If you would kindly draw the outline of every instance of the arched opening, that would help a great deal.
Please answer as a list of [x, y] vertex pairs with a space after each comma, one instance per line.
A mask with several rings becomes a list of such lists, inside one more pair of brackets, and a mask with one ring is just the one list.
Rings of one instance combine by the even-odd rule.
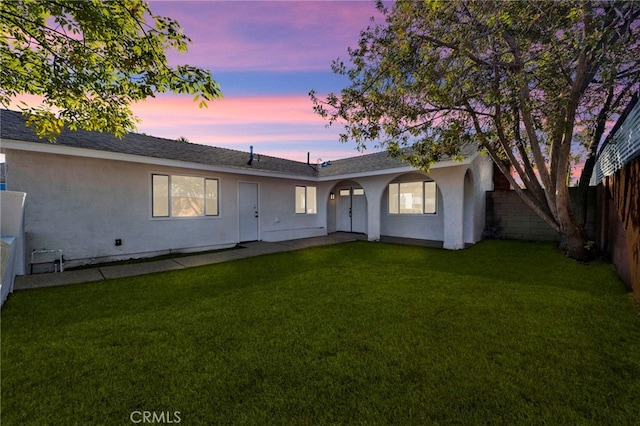
[[367, 231], [367, 197], [365, 191], [362, 186], [355, 181], [347, 180], [338, 183], [331, 190], [327, 208], [327, 230], [329, 233], [334, 232], [346, 232], [361, 233], [365, 234]]
[[442, 242], [444, 238], [444, 211], [442, 194], [435, 180], [423, 173], [416, 172], [403, 174], [388, 182], [381, 199], [380, 210], [381, 227], [380, 232], [381, 236], [416, 239], [437, 242]]

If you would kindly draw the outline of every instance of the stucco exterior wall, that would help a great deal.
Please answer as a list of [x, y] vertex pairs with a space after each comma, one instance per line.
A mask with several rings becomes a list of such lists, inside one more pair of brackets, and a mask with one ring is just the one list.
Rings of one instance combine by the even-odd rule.
[[[484, 156], [477, 156], [470, 164], [450, 165], [446, 167], [434, 168], [428, 174], [418, 171], [384, 174], [373, 176], [357, 177], [347, 180], [335, 182], [332, 187], [333, 192], [343, 183], [352, 183], [365, 189], [368, 209], [367, 220], [367, 235], [369, 240], [378, 240], [381, 235], [397, 237], [442, 241], [445, 248], [454, 249], [463, 248], [465, 243], [476, 243], [482, 239], [485, 226], [485, 213], [486, 209], [485, 192], [493, 188], [493, 169], [491, 160]], [[418, 181], [432, 179], [437, 183], [437, 213], [433, 215], [401, 215], [389, 214], [388, 205], [388, 184], [397, 181]], [[327, 227], [330, 233], [335, 229], [335, 203], [328, 202], [330, 210], [327, 214]], [[465, 192], [465, 176], [469, 176], [471, 184]], [[463, 228], [468, 228], [466, 238], [463, 232]]]
[[[174, 250], [220, 247], [234, 243], [237, 215], [232, 214], [232, 205], [221, 204], [221, 217], [209, 218], [181, 218], [171, 219], [151, 217], [151, 173], [194, 174], [183, 170], [142, 165], [132, 163], [36, 153], [9, 151], [7, 155], [7, 162], [11, 167], [7, 184], [11, 188], [28, 193], [25, 216], [25, 227], [27, 231], [27, 251], [38, 249], [62, 249], [68, 266], [165, 253]], [[220, 194], [236, 193], [230, 182], [220, 179]], [[115, 239], [122, 239], [122, 245], [116, 246]]]
[[[375, 171], [368, 175], [337, 176], [333, 179], [301, 178], [227, 171], [159, 163], [127, 158], [99, 158], [15, 149], [5, 149], [9, 168], [7, 179], [8, 189], [28, 193], [25, 213], [26, 251], [48, 249], [63, 250], [66, 267], [124, 259], [147, 257], [175, 252], [190, 252], [230, 247], [240, 242], [241, 188], [257, 186], [258, 199], [257, 240], [276, 241], [325, 235], [336, 230], [336, 201], [328, 198], [343, 184], [364, 189], [366, 202], [359, 204], [367, 211], [358, 223], [357, 232], [366, 232], [368, 240], [378, 240], [381, 235], [441, 241], [446, 249], [462, 249], [465, 244], [480, 241], [485, 220], [485, 192], [491, 185], [491, 164], [481, 155], [470, 162], [447, 164], [432, 168], [429, 174], [411, 170]], [[152, 217], [152, 201], [151, 184], [153, 174], [195, 176], [219, 180], [219, 215], [214, 217], [170, 218]], [[437, 213], [433, 215], [389, 215], [388, 210], [388, 183], [395, 181], [425, 180], [431, 178], [437, 183]], [[295, 186], [316, 187], [316, 212], [312, 214], [296, 214], [295, 209]], [[253, 202], [249, 216], [253, 219]]]
[[[230, 174], [116, 161], [8, 150], [7, 163], [11, 165], [7, 183], [10, 189], [28, 193], [25, 220], [27, 254], [36, 249], [62, 249], [67, 267], [123, 259], [145, 257], [173, 252], [189, 252], [229, 247], [238, 243], [238, 186], [240, 182], [256, 182], [259, 188], [259, 238], [273, 241], [326, 234], [325, 221], [326, 205], [319, 200], [325, 196], [318, 187], [318, 213], [310, 215], [295, 215], [295, 184], [320, 186], [316, 183]], [[219, 180], [220, 215], [216, 217], [181, 218], [153, 218], [151, 212], [151, 177], [153, 173], [208, 177]], [[114, 244], [117, 238], [123, 242], [119, 247]]]
[[468, 170], [472, 173], [473, 189], [473, 202], [472, 217], [473, 229], [471, 232], [472, 239], [465, 238], [465, 243], [475, 243], [482, 240], [486, 224], [486, 192], [494, 190], [493, 170], [493, 163], [489, 157], [480, 155], [474, 160]]
[[[265, 241], [278, 241], [327, 235], [326, 222], [327, 199], [329, 191], [326, 185], [308, 181], [272, 178], [261, 178], [260, 183], [260, 229], [261, 239]], [[316, 204], [317, 214], [295, 214], [295, 186], [309, 186], [316, 187]]]

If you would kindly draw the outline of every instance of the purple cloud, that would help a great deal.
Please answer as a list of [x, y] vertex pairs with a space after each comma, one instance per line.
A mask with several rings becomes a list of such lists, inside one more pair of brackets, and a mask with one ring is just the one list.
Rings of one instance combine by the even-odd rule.
[[272, 1], [228, 1], [174, 2], [152, 1], [150, 6], [153, 13], [174, 18], [179, 22], [193, 42], [187, 55], [171, 54], [170, 58], [173, 63], [184, 62], [208, 68], [214, 71], [245, 70], [278, 71], [304, 70], [328, 70], [332, 60], [339, 56], [347, 57], [347, 47], [357, 43], [360, 30], [369, 25], [371, 16], [380, 16], [372, 1], [298, 1], [294, 2]]

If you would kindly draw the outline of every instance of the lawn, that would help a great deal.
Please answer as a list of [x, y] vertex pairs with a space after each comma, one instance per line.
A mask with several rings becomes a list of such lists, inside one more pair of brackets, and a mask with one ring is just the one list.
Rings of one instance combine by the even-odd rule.
[[610, 264], [583, 265], [562, 257], [552, 245], [489, 240], [464, 251], [450, 251], [377, 243], [355, 242], [278, 254], [167, 273], [81, 285], [16, 292], [2, 309], [2, 425], [49, 424], [132, 424], [148, 412], [167, 423], [196, 424], [555, 424], [637, 424], [640, 414], [640, 314]]

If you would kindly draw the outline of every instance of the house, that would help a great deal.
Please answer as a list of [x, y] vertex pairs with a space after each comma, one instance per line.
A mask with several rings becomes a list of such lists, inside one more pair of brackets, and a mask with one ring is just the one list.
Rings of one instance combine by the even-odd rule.
[[460, 249], [481, 239], [485, 221], [485, 191], [493, 189], [491, 160], [469, 148], [464, 161], [445, 160], [433, 165], [428, 174], [415, 169], [383, 152], [317, 164], [290, 160], [132, 133], [118, 139], [111, 135], [95, 132], [64, 130], [54, 143], [38, 139], [19, 112], [2, 110], [0, 114], [1, 131], [0, 148], [6, 157], [6, 182], [8, 191], [26, 192], [25, 213], [26, 253], [36, 250], [62, 250], [67, 267], [176, 252], [192, 252], [231, 247], [241, 242], [258, 240], [277, 241], [326, 235], [337, 231], [363, 233], [371, 242], [387, 236], [437, 241], [446, 249]]

